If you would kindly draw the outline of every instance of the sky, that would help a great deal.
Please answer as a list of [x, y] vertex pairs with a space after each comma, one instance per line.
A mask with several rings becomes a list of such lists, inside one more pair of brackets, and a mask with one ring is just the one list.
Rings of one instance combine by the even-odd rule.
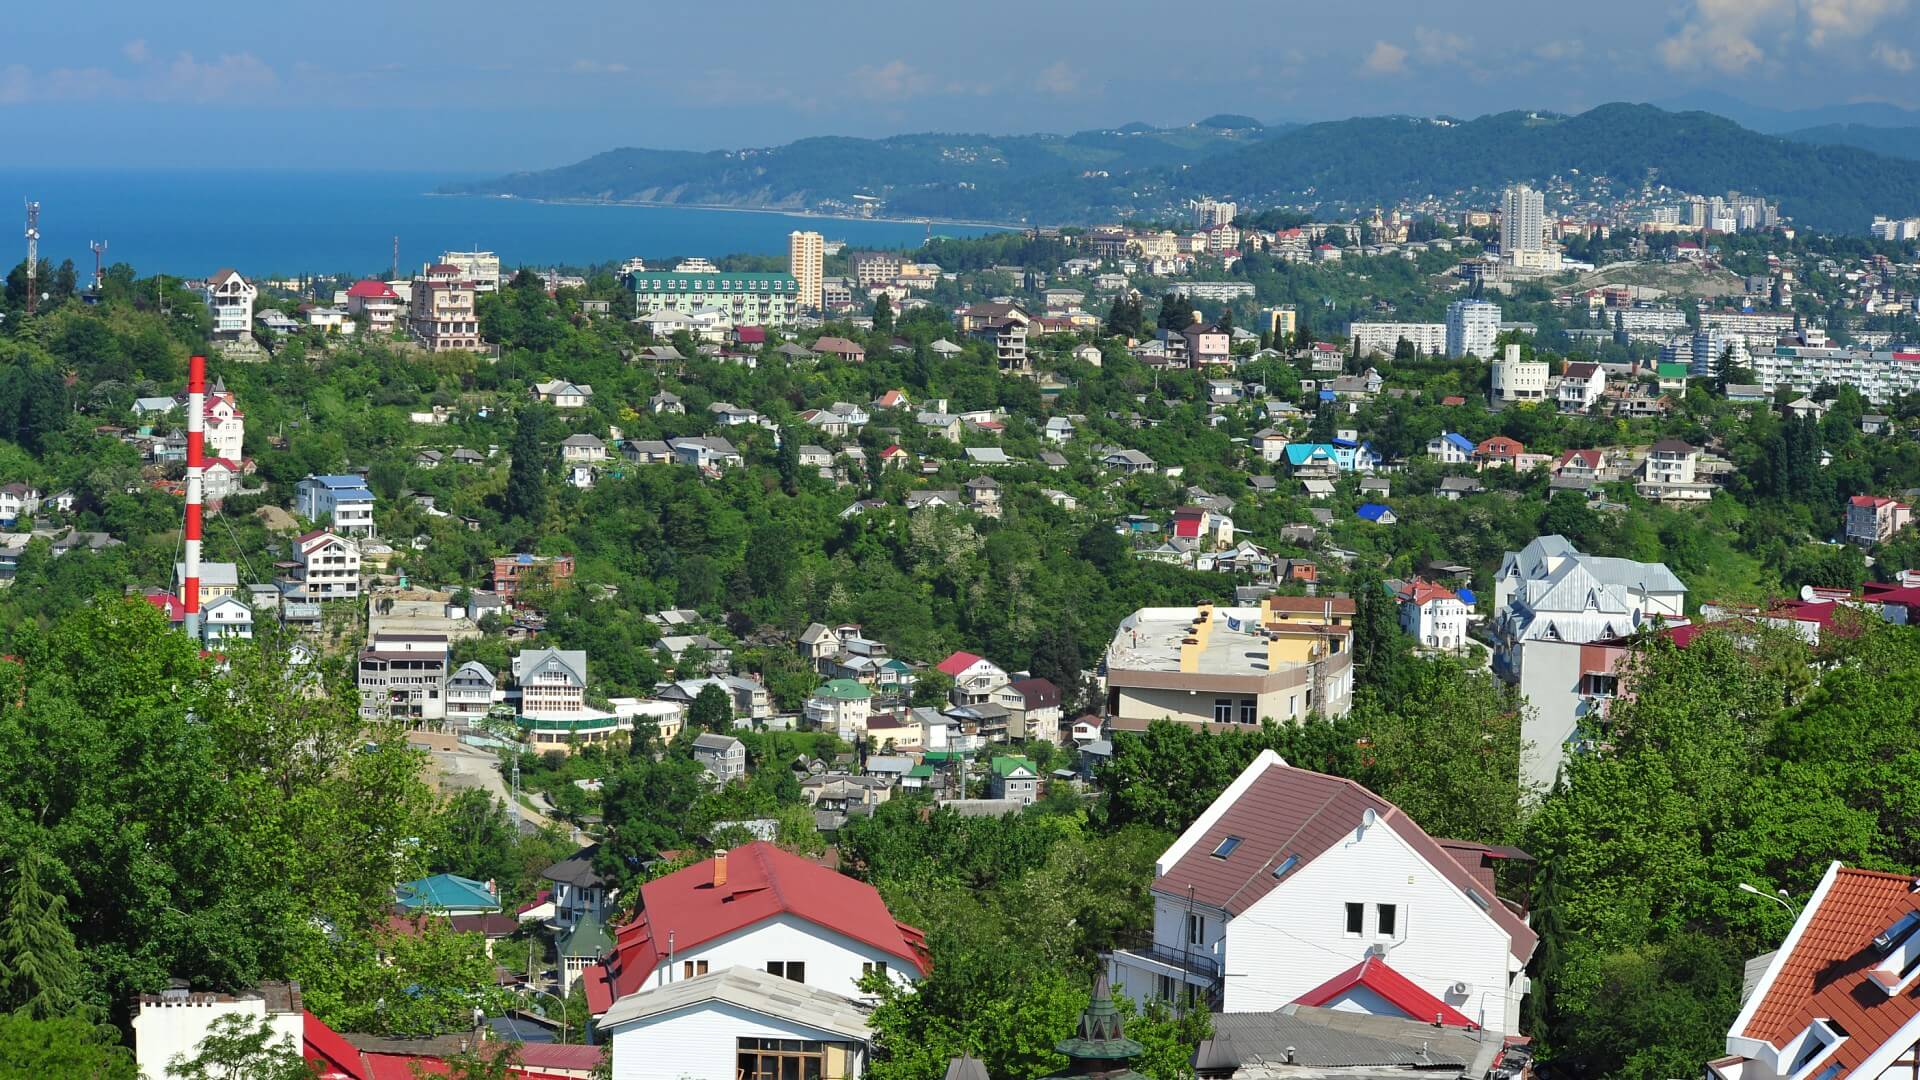
[[470, 0], [444, 4], [262, 5], [182, 12], [147, 0], [83, 0], [79, 3], [16, 5], [0, 35], [0, 127], [11, 164], [56, 167], [223, 167], [385, 169], [461, 174], [553, 167], [620, 145], [704, 149], [772, 145], [815, 134], [874, 136], [911, 131], [1062, 132], [1138, 121], [1173, 126], [1221, 112], [1297, 122], [1386, 113], [1474, 115], [1518, 108], [1571, 112], [1618, 100], [1792, 109], [1877, 101], [1920, 110], [1920, 0], [1616, 0], [1603, 4], [1502, 0], [1354, 0], [1330, 6], [1286, 0], [1218, 0], [1184, 5], [1158, 0], [969, 0], [965, 4], [856, 0], [825, 4], [740, 0], [687, 4]]

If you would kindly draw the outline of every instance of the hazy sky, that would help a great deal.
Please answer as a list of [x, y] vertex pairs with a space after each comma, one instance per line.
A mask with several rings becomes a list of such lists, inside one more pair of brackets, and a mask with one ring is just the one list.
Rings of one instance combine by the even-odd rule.
[[1308, 5], [1289, 0], [1169, 0], [772, 3], [744, 0], [673, 4], [606, 0], [178, 7], [125, 0], [11, 5], [0, 38], [0, 125], [11, 165], [190, 165], [478, 170], [548, 167], [619, 145], [701, 148], [764, 145], [815, 134], [874, 135], [916, 130], [1061, 131], [1139, 121], [1182, 124], [1219, 111], [1298, 121], [1387, 112], [1470, 115], [1519, 107], [1574, 111], [1611, 100], [1671, 101], [1721, 95], [1779, 109], [1875, 100], [1920, 108], [1920, 0], [1626, 0], [1576, 4], [1513, 0], [1358, 0]]

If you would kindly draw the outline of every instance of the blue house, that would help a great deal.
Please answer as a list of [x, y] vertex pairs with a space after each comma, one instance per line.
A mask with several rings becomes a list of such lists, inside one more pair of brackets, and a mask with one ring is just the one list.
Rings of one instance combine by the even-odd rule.
[[501, 907], [497, 893], [491, 882], [481, 882], [450, 874], [439, 874], [396, 886], [395, 903], [410, 913], [428, 912], [449, 915], [491, 914], [500, 912]]
[[1356, 517], [1376, 524], [1391, 525], [1397, 523], [1397, 518], [1387, 505], [1375, 503], [1366, 503], [1359, 506], [1356, 511]]

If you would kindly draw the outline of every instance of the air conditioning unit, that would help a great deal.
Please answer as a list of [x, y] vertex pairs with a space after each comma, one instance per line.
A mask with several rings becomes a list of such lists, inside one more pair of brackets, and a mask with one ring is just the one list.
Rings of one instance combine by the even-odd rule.
[[1456, 981], [1449, 988], [1449, 995], [1457, 997], [1466, 997], [1472, 994], [1473, 988], [1472, 983], [1465, 981]]

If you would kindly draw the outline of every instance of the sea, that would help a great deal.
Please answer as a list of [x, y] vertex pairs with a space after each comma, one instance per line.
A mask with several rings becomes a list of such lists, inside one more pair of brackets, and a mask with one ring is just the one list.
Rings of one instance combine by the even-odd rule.
[[377, 171], [75, 170], [0, 168], [0, 222], [13, 217], [14, 227], [0, 229], [1, 264], [12, 265], [24, 256], [25, 201], [39, 202], [40, 256], [56, 264], [70, 258], [84, 280], [93, 268], [92, 241], [106, 242], [105, 263], [129, 263], [141, 277], [157, 273], [198, 277], [228, 266], [253, 279], [310, 274], [387, 275], [398, 237], [400, 272], [410, 273], [447, 250], [490, 250], [499, 254], [504, 266], [583, 266], [642, 257], [653, 263], [689, 256], [786, 253], [791, 230], [809, 229], [853, 246], [914, 247], [930, 236], [965, 237], [993, 231], [992, 226], [837, 218], [740, 210], [537, 202], [511, 198], [431, 195], [440, 185], [476, 178], [463, 174]]

